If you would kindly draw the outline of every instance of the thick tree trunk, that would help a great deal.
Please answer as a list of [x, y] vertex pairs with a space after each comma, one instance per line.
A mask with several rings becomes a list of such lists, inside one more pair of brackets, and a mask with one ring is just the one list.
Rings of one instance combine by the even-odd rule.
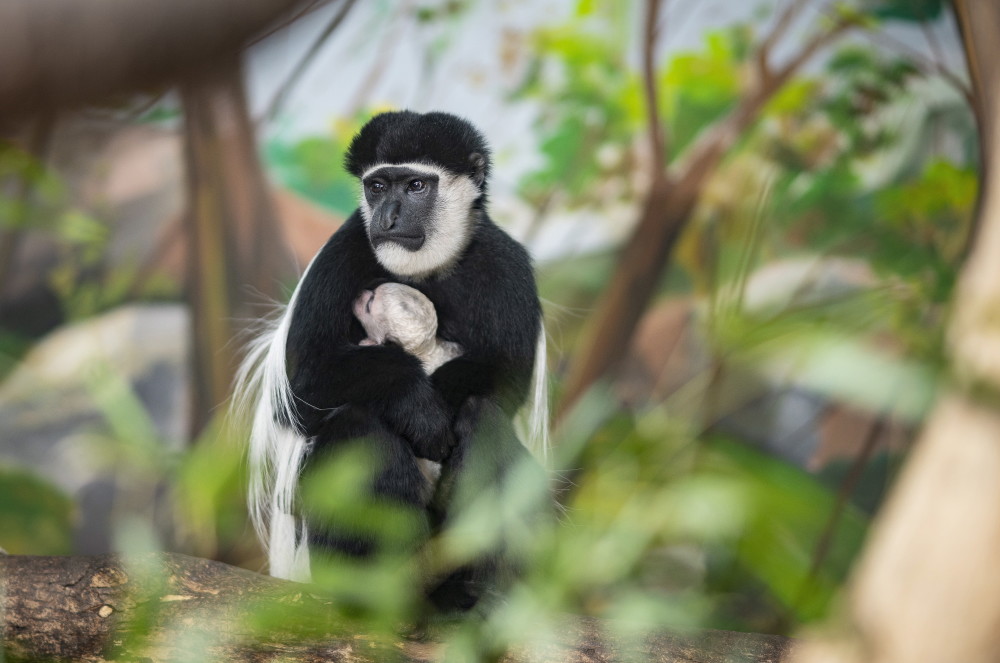
[[1000, 30], [1000, 3], [984, 0], [953, 0], [953, 6], [963, 43], [972, 91], [973, 111], [980, 129], [980, 142], [984, 155], [992, 142], [997, 118], [992, 110], [1000, 107], [1000, 88], [997, 84], [1000, 80], [1000, 41], [996, 38]]
[[[961, 36], [970, 82], [971, 93], [969, 100], [979, 131], [981, 181], [985, 182], [990, 176], [991, 161], [989, 152], [993, 142], [997, 124], [996, 109], [1000, 108], [1000, 40], [996, 39], [1000, 31], [1000, 3], [983, 0], [953, 0], [952, 5]], [[969, 253], [978, 231], [978, 226], [982, 220], [981, 209], [984, 191], [981, 186], [977, 203], [977, 217], [972, 225], [967, 241], [965, 255]]]
[[259, 159], [246, 101], [239, 54], [219, 58], [202, 72], [185, 80], [180, 87], [186, 127], [184, 132], [188, 186], [187, 236], [188, 240], [187, 290], [192, 312], [193, 384], [192, 434], [197, 434], [226, 398], [232, 385], [238, 343], [233, 340], [245, 321], [259, 318], [261, 310], [250, 305], [282, 300], [278, 287], [295, 273], [289, 247], [283, 241], [265, 175]]
[[996, 168], [1000, 138], [994, 130], [989, 144], [990, 166], [978, 232], [956, 294], [949, 336], [953, 381], [933, 412], [878, 521], [852, 580], [846, 604], [846, 618], [839, 619], [832, 632], [808, 644], [795, 659], [800, 663], [938, 663], [945, 660], [966, 663], [995, 663], [1000, 651], [1000, 519], [1000, 326], [996, 312], [1000, 311], [1000, 169]]
[[[397, 655], [403, 661], [439, 660], [443, 647], [432, 642], [407, 641], [390, 644], [391, 653], [362, 635], [338, 630], [333, 608], [304, 585], [274, 579], [216, 562], [174, 554], [152, 554], [123, 559], [114, 556], [74, 557], [0, 556], [0, 588], [4, 654], [17, 660], [68, 660], [95, 663], [111, 660], [176, 661], [208, 660], [217, 661], [381, 661]], [[549, 661], [600, 662], [640, 660], [683, 663], [778, 663], [792, 647], [792, 640], [778, 636], [718, 631], [699, 631], [682, 634], [655, 633], [640, 644], [626, 644], [606, 635], [601, 621], [568, 617], [562, 641], [542, 651], [524, 652], [504, 658], [509, 661]], [[311, 621], [310, 639], [274, 628], [267, 631], [253, 628], [253, 611], [265, 609], [298, 628], [300, 615]], [[146, 629], [143, 637], [132, 637], [139, 628]]]

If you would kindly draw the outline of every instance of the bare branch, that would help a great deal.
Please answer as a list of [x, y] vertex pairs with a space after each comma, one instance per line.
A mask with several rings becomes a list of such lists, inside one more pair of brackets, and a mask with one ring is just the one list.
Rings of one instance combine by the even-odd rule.
[[649, 136], [649, 145], [653, 166], [653, 177], [662, 177], [664, 172], [667, 146], [659, 111], [655, 61], [657, 38], [659, 31], [658, 18], [661, 6], [661, 0], [647, 0], [643, 38], [643, 77]]
[[774, 88], [769, 92], [774, 93], [821, 50], [829, 45], [856, 25], [848, 20], [840, 20], [830, 29], [809, 41], [804, 48], [800, 51], [774, 75]]
[[943, 64], [945, 60], [940, 43], [934, 34], [930, 26], [926, 20], [920, 20], [920, 27], [925, 40], [934, 56], [936, 62]]
[[362, 77], [360, 85], [351, 97], [351, 103], [347, 105], [347, 117], [358, 113], [370, 102], [372, 94], [385, 73], [389, 70], [388, 66], [395, 54], [405, 30], [412, 25], [405, 17], [411, 12], [410, 0], [402, 0], [391, 14], [388, 21], [388, 25], [382, 30], [382, 37], [375, 50], [377, 55], [367, 74]]
[[[854, 25], [845, 19], [810, 43], [790, 62], [773, 76], [762, 77], [755, 89], [751, 90], [728, 115], [696, 138], [694, 145], [666, 169], [657, 170], [637, 224], [620, 255], [618, 265], [600, 302], [595, 324], [585, 332], [581, 350], [567, 372], [562, 397], [556, 409], [556, 419], [560, 419], [594, 382], [616, 370], [623, 360], [634, 331], [653, 294], [676, 242], [688, 222], [708, 178], [743, 132], [751, 126], [768, 100], [787, 82], [788, 78], [820, 50]], [[645, 69], [647, 105], [655, 90], [649, 91], [649, 66]], [[648, 57], [652, 34], [647, 25], [647, 42], [644, 54]], [[650, 143], [656, 144], [655, 122], [650, 128]], [[655, 10], [647, 4], [647, 16]]]
[[251, 40], [248, 45], [252, 46], [265, 40], [284, 29], [330, 2], [330, 0], [305, 0], [306, 4]]
[[934, 73], [940, 76], [960, 94], [971, 106], [975, 105], [973, 92], [971, 86], [965, 81], [961, 75], [947, 67], [942, 60], [930, 58], [904, 42], [895, 38], [883, 31], [865, 31], [866, 37], [873, 43], [894, 51], [898, 54], [908, 58], [923, 70], [925, 74]]
[[869, 462], [888, 424], [888, 415], [880, 414], [872, 423], [863, 442], [862, 448], [853, 461], [847, 474], [839, 486], [834, 507], [815, 547], [807, 576], [800, 590], [795, 605], [800, 606], [804, 605], [809, 597], [821, 569], [829, 553], [837, 528], [847, 504], [854, 493], [865, 469]]
[[774, 46], [787, 32], [791, 25], [808, 3], [797, 0], [788, 0], [788, 4], [779, 16], [770, 31], [761, 41], [756, 52], [756, 60], [762, 77], [767, 78], [770, 74], [770, 56]]
[[273, 119], [277, 112], [285, 102], [288, 95], [295, 86], [330, 37], [342, 23], [357, 0], [342, 0], [340, 8], [310, 46], [289, 75], [276, 92], [262, 117], [263, 121]]

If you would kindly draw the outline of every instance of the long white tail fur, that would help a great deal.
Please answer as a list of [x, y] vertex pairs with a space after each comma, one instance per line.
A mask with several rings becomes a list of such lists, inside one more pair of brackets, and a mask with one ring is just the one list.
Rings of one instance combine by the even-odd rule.
[[536, 353], [527, 409], [521, 413], [519, 423], [521, 441], [544, 465], [548, 466], [550, 447], [547, 359], [547, 345], [545, 327], [541, 324], [536, 345]]
[[286, 371], [286, 343], [299, 287], [277, 319], [266, 323], [266, 327], [249, 344], [246, 356], [238, 370], [235, 383], [234, 412], [239, 422], [250, 421], [248, 456], [249, 470], [248, 503], [249, 514], [257, 535], [268, 555], [269, 571], [272, 576], [302, 581], [310, 580], [307, 534], [304, 523], [299, 524], [295, 507], [298, 479], [309, 443], [290, 423], [296, 421], [293, 394]]

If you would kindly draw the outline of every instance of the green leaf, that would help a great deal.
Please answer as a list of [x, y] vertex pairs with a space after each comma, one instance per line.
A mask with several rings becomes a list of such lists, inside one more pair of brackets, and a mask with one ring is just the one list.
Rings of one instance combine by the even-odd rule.
[[770, 591], [788, 607], [796, 611], [800, 619], [811, 621], [824, 616], [858, 553], [867, 532], [867, 517], [851, 503], [844, 504], [827, 549], [825, 561], [810, 580], [810, 570], [824, 531], [836, 506], [836, 495], [807, 473], [746, 446], [718, 437], [708, 447], [715, 456], [708, 463], [718, 463], [748, 483], [750, 523], [745, 529], [737, 550], [737, 559], [765, 583]]
[[72, 526], [74, 506], [71, 500], [55, 487], [34, 475], [14, 468], [0, 468], [0, 545], [10, 554], [58, 555], [69, 554], [72, 549]]

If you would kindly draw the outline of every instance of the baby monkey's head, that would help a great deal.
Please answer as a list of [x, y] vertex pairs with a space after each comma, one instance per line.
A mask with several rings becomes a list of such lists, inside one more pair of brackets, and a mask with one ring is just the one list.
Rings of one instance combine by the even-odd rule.
[[402, 284], [389, 282], [382, 284], [373, 290], [366, 290], [354, 301], [353, 312], [366, 331], [368, 338], [362, 341], [362, 345], [379, 345], [389, 341], [397, 344], [407, 351], [416, 354], [434, 343], [437, 332], [437, 318], [435, 308], [428, 298], [416, 289]]

